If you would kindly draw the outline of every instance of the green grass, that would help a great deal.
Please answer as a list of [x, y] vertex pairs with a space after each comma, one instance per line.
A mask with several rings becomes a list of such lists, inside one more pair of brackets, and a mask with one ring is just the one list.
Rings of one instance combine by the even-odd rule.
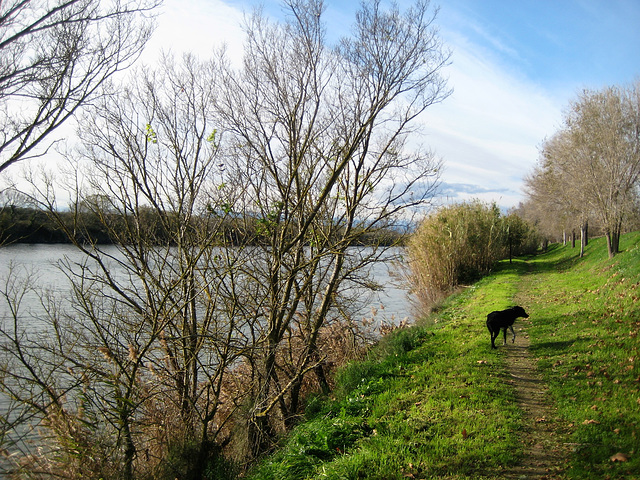
[[[622, 253], [611, 260], [607, 258], [604, 239], [597, 239], [589, 245], [585, 259], [575, 260], [569, 248], [557, 248], [550, 254], [531, 260], [535, 274], [524, 277], [522, 283], [523, 297], [530, 301], [533, 324], [529, 331], [532, 339], [532, 354], [539, 358], [538, 365], [548, 383], [559, 412], [571, 433], [573, 454], [569, 460], [568, 479], [636, 478], [640, 476], [640, 345], [639, 338], [640, 319], [640, 234], [630, 234], [622, 237]], [[619, 452], [628, 455], [629, 462], [612, 462], [611, 457]]]
[[[519, 439], [525, 434], [522, 415], [516, 403], [514, 388], [506, 373], [505, 350], [491, 351], [484, 321], [487, 312], [520, 302], [530, 314], [531, 353], [537, 358], [564, 429], [568, 430], [573, 449], [564, 473], [568, 479], [635, 478], [632, 472], [640, 472], [640, 357], [637, 334], [640, 327], [640, 234], [629, 234], [622, 238], [623, 252], [612, 260], [607, 259], [604, 239], [591, 241], [584, 259], [576, 259], [576, 250], [556, 245], [545, 254], [527, 260], [500, 263], [495, 273], [447, 300], [438, 313], [422, 325], [399, 331], [384, 338], [364, 361], [348, 365], [339, 373], [336, 390], [331, 397], [310, 399], [305, 420], [284, 440], [278, 452], [265, 459], [251, 474], [252, 479], [402, 479], [411, 478], [436, 479], [502, 478], [501, 472], [516, 464], [523, 453]], [[620, 451], [628, 456], [628, 462], [611, 462], [610, 457]]]

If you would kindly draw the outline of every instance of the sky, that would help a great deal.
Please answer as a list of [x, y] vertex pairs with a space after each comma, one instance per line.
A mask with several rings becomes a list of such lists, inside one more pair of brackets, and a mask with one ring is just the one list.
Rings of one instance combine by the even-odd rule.
[[[440, 104], [430, 107], [423, 116], [424, 125], [422, 142], [431, 147], [444, 162], [441, 193], [443, 202], [456, 202], [475, 199], [496, 203], [504, 209], [514, 207], [524, 200], [523, 179], [534, 167], [542, 141], [561, 127], [563, 110], [585, 89], [596, 90], [612, 85], [627, 85], [640, 78], [640, 0], [442, 0], [431, 4], [440, 8], [435, 22], [445, 45], [451, 51], [451, 63], [442, 71], [454, 93]], [[244, 14], [261, 4], [267, 14], [277, 19], [284, 15], [279, 1], [230, 0], [165, 0], [158, 21], [158, 27], [143, 57], [145, 63], [153, 64], [160, 51], [191, 52], [204, 58], [224, 43], [233, 59], [241, 59], [243, 35], [240, 25]], [[325, 0], [327, 8], [325, 15], [328, 35], [331, 39], [347, 34], [359, 1]], [[396, 0], [401, 9], [410, 0]]]

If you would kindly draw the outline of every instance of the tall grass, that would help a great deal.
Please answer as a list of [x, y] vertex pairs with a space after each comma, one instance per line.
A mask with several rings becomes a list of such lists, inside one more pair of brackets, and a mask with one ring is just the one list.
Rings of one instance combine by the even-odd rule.
[[422, 309], [426, 311], [443, 298], [449, 295], [460, 285], [470, 283], [489, 273], [498, 260], [508, 257], [512, 254], [519, 254], [535, 245], [535, 236], [531, 228], [516, 215], [502, 216], [497, 206], [476, 201], [444, 207], [425, 219], [409, 242], [410, 278], [415, 296]]

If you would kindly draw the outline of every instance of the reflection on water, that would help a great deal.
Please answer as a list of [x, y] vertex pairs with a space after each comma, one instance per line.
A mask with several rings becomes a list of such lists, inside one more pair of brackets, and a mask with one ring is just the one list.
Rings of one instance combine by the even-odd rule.
[[[38, 286], [60, 293], [64, 296], [68, 291], [68, 280], [58, 267], [58, 262], [67, 258], [73, 261], [81, 261], [83, 257], [74, 246], [62, 244], [49, 245], [45, 244], [17, 244], [0, 248], [0, 280], [4, 285], [12, 269], [14, 274], [24, 275], [28, 274], [33, 275], [37, 282]], [[371, 267], [372, 279], [381, 286], [382, 290], [371, 293], [368, 299], [368, 305], [360, 311], [358, 317], [374, 318], [374, 326], [382, 322], [396, 324], [406, 318], [412, 319], [410, 305], [406, 290], [402, 285], [402, 281], [394, 273], [395, 267], [392, 262], [379, 262]], [[24, 311], [37, 311], [39, 307], [39, 299], [34, 295], [26, 298], [31, 304], [24, 305]], [[6, 318], [6, 307], [5, 303], [0, 303], [0, 319]], [[392, 249], [390, 256], [401, 253], [401, 249]]]

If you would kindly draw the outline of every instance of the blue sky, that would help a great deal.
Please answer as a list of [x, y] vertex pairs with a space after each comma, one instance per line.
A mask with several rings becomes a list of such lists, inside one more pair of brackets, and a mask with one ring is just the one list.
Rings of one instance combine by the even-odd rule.
[[449, 0], [442, 4], [440, 19], [447, 33], [464, 35], [467, 40], [505, 68], [553, 90], [574, 89], [578, 84], [601, 85], [616, 83], [623, 79], [629, 79], [638, 74], [640, 41], [640, 0], [615, 0], [607, 1], [585, 0], [543, 0], [531, 1]]
[[[441, 104], [434, 106], [424, 114], [424, 140], [445, 161], [443, 201], [459, 201], [474, 198], [496, 202], [505, 209], [514, 206], [523, 199], [522, 180], [536, 162], [540, 143], [561, 125], [563, 108], [583, 89], [598, 89], [608, 85], [624, 85], [640, 78], [640, 0], [444, 0], [431, 4], [441, 6], [437, 22], [444, 42], [452, 51], [452, 63], [444, 72], [454, 93]], [[145, 60], [150, 63], [159, 49], [170, 49], [175, 53], [189, 51], [205, 56], [224, 41], [233, 57], [240, 58], [242, 50], [242, 32], [239, 26], [243, 13], [262, 3], [267, 13], [277, 16], [283, 13], [278, 1], [228, 0], [166, 0], [157, 31], [151, 43]], [[326, 22], [329, 33], [336, 36], [349, 29], [359, 2], [327, 0]], [[398, 0], [401, 7], [408, 0]]]

